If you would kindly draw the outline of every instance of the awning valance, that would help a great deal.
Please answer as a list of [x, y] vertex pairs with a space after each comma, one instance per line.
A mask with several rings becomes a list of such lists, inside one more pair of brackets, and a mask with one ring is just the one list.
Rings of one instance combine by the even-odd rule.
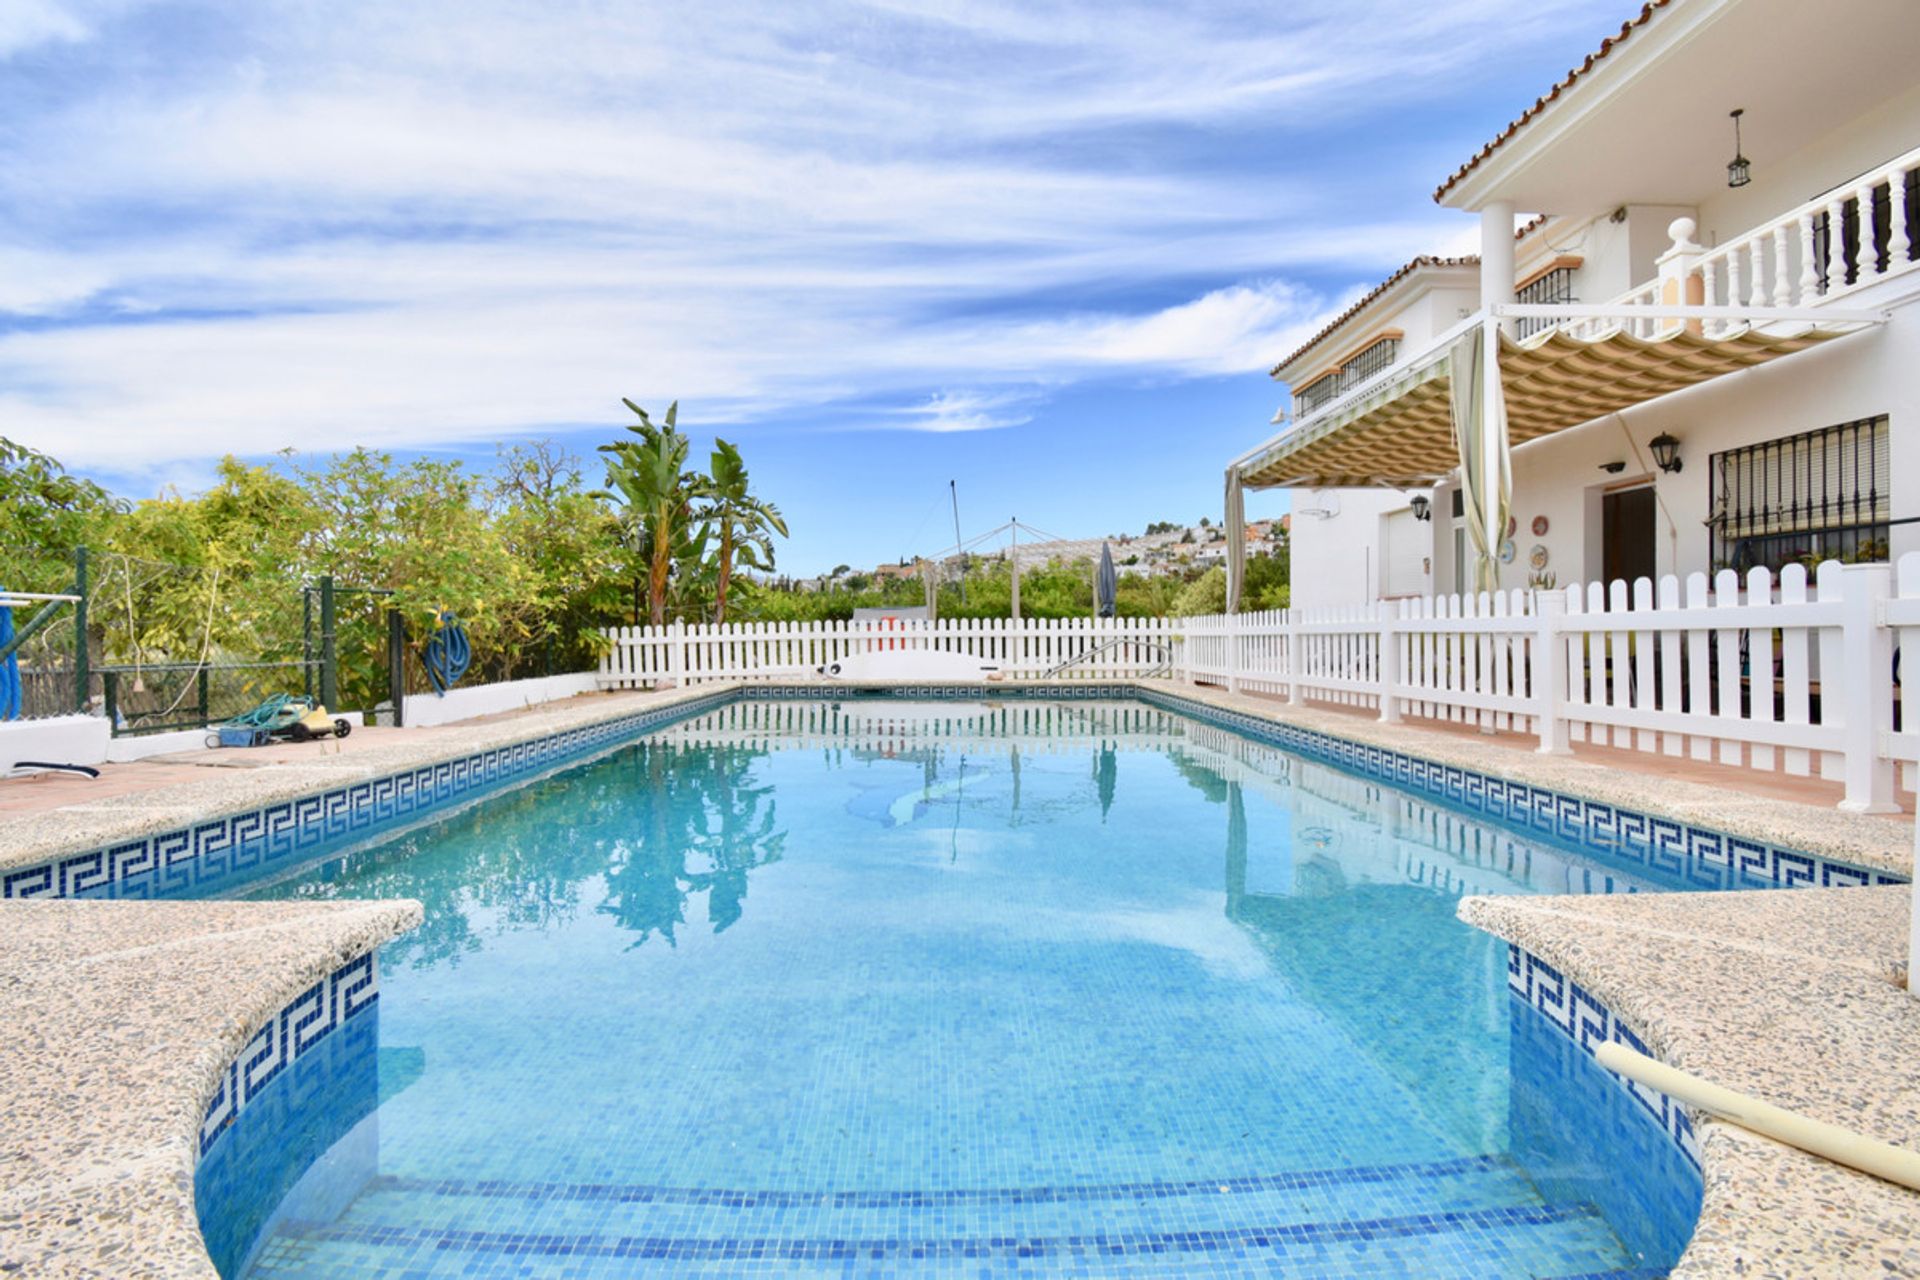
[[[1590, 340], [1573, 338], [1557, 327], [1520, 342], [1502, 337], [1499, 361], [1510, 441], [1515, 446], [1743, 368], [1757, 366], [1853, 330], [1809, 327], [1786, 335], [1750, 329], [1709, 339], [1684, 328], [1658, 339], [1642, 339], [1617, 331]], [[1431, 484], [1453, 471], [1460, 459], [1451, 431], [1449, 362], [1442, 356], [1383, 379], [1379, 387], [1295, 427], [1239, 466], [1245, 484], [1251, 487], [1408, 487]]]

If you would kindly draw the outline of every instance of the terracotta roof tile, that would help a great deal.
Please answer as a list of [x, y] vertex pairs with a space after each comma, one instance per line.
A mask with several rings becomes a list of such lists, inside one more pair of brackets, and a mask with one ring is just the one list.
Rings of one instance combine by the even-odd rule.
[[1622, 24], [1619, 34], [1603, 41], [1596, 52], [1589, 55], [1581, 65], [1570, 70], [1567, 75], [1458, 169], [1435, 190], [1434, 199], [1439, 202], [1448, 191], [1549, 105], [1560, 97], [1619, 45], [1627, 40], [1635, 30], [1647, 24], [1658, 10], [1668, 7], [1674, 0], [1647, 0], [1637, 15]]
[[1342, 312], [1305, 343], [1277, 362], [1270, 371], [1270, 376], [1277, 377], [1280, 370], [1328, 338], [1351, 318], [1405, 277], [1421, 267], [1443, 267], [1475, 265], [1480, 261], [1477, 255], [1450, 257], [1422, 255], [1413, 259], [1397, 270]]

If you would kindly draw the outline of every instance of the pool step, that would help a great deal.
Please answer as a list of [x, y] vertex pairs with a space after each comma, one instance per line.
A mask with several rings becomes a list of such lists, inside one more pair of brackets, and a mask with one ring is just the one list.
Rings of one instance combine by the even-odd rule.
[[606, 1183], [524, 1183], [376, 1178], [364, 1189], [344, 1218], [351, 1222], [404, 1223], [444, 1230], [497, 1229], [506, 1221], [525, 1231], [593, 1236], [706, 1237], [723, 1228], [726, 1238], [894, 1239], [933, 1234], [941, 1238], [1080, 1235], [1095, 1232], [1178, 1232], [1240, 1228], [1242, 1224], [1344, 1221], [1407, 1217], [1432, 1211], [1523, 1207], [1540, 1203], [1533, 1185], [1500, 1157], [1476, 1156], [1429, 1162], [1289, 1172], [1236, 1178], [938, 1191], [732, 1191]]
[[1475, 1159], [1203, 1182], [935, 1193], [735, 1193], [595, 1184], [510, 1184], [377, 1178], [336, 1222], [283, 1221], [256, 1259], [255, 1277], [369, 1274], [438, 1276], [789, 1275], [977, 1276], [1008, 1271], [1114, 1276], [1226, 1275], [1298, 1270], [1318, 1276], [1595, 1276], [1594, 1259], [1628, 1260], [1591, 1204], [1542, 1204], [1528, 1181], [1499, 1159]]
[[1060, 1272], [1083, 1276], [1140, 1277], [1258, 1274], [1296, 1270], [1317, 1276], [1531, 1277], [1577, 1270], [1584, 1278], [1635, 1272], [1593, 1272], [1588, 1260], [1619, 1248], [1592, 1205], [1456, 1211], [1393, 1219], [1283, 1224], [1188, 1232], [1106, 1232], [1057, 1237], [895, 1238], [687, 1238], [441, 1230], [361, 1224], [288, 1226], [269, 1243], [252, 1275], [265, 1278], [403, 1274], [412, 1277], [637, 1275], [736, 1276], [748, 1271], [781, 1276], [976, 1276], [1016, 1269], [1024, 1276]]

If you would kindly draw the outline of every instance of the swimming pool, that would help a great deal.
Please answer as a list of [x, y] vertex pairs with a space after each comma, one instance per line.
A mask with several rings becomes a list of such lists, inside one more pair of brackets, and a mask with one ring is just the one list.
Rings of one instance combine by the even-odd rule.
[[1657, 872], [1547, 843], [1137, 700], [912, 701], [733, 701], [514, 790], [241, 890], [258, 897], [419, 897], [426, 921], [382, 951], [380, 998], [275, 1080], [201, 1163], [197, 1192], [209, 1245], [225, 1276], [1132, 1275], [1561, 1276], [1660, 1272], [1678, 1256], [1698, 1208], [1699, 1176], [1592, 1061], [1506, 994], [1507, 947], [1454, 919], [1458, 895], [1684, 888]]

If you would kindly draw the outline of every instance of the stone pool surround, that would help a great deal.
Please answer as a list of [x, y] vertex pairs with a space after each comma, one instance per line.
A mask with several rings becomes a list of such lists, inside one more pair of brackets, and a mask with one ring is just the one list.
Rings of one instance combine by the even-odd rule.
[[[170, 1168], [175, 1146], [197, 1153], [208, 1100], [250, 1039], [313, 985], [419, 920], [418, 904], [377, 902], [299, 906], [341, 918], [284, 923], [267, 914], [287, 904], [204, 902], [51, 902], [7, 904], [9, 921], [39, 911], [63, 913], [61, 927], [9, 930], [0, 948], [8, 983], [38, 967], [112, 967], [120, 920], [138, 921], [153, 939], [131, 950], [158, 952], [169, 964], [139, 968], [135, 985], [93, 991], [81, 1035], [55, 1011], [0, 1049], [0, 1086], [46, 1074], [100, 1027], [154, 1026], [98, 1047], [121, 1076], [201, 1074], [193, 1122], [176, 1133], [154, 1128], [156, 1098], [122, 1094], [62, 1122], [59, 1107], [41, 1118], [48, 1136], [24, 1152], [1, 1151], [0, 1267], [32, 1257], [38, 1275], [211, 1276], [191, 1204], [193, 1158]], [[1781, 848], [1794, 848], [1892, 880], [1911, 875], [1911, 840], [1900, 821], [1827, 811], [1663, 780], [1656, 793], [1643, 775], [1213, 690], [1149, 681], [1062, 686], [1020, 682], [934, 689], [919, 682], [886, 686], [888, 693], [994, 697], [996, 692], [1096, 697], [1148, 694], [1151, 701], [1308, 731], [1335, 744], [1374, 747], [1524, 788], [1536, 788]], [[769, 687], [720, 683], [664, 692], [609, 695], [473, 728], [456, 742], [400, 743], [377, 750], [255, 770], [209, 770], [222, 776], [13, 821], [0, 836], [0, 876], [73, 854], [166, 835], [222, 815], [244, 814], [368, 781], [598, 727], [590, 736], [611, 746], [628, 734], [603, 732], [619, 720], [644, 724], [734, 695], [830, 697], [848, 685], [822, 681]], [[1794, 1239], [1806, 1207], [1784, 1194], [1781, 1221], [1772, 1229], [1742, 1213], [1720, 1234], [1709, 1233], [1707, 1215], [1683, 1266], [1684, 1275], [1732, 1274], [1712, 1248], [1731, 1240], [1748, 1267]], [[1754, 1200], [1741, 1166], [1721, 1165], [1722, 1125], [1708, 1125], [1700, 1142], [1710, 1207]], [[1468, 909], [1587, 899], [1483, 899], [1463, 905], [1462, 915], [1566, 971], [1598, 1000], [1612, 1000], [1612, 981], [1590, 982], [1550, 944], [1512, 937]], [[216, 952], [240, 991], [270, 993], [212, 1010], [180, 999], [183, 988], [204, 995], [203, 960]], [[1801, 1262], [1854, 1256], [1880, 1220], [1867, 1215], [1836, 1239], [1853, 1253], [1798, 1254]], [[1619, 1016], [1664, 1057], [1667, 1041], [1627, 1003]], [[136, 1199], [114, 1194], [137, 1180], [172, 1177], [171, 1193]], [[258, 964], [236, 955], [234, 942], [264, 931], [276, 939]], [[1821, 895], [1870, 893], [1876, 901], [1907, 901], [1905, 888], [1822, 891]], [[1724, 894], [1741, 903], [1778, 899], [1790, 918], [1792, 894]], [[549, 766], [537, 761], [500, 778], [527, 777]], [[154, 1044], [183, 1046], [142, 1065]], [[290, 974], [284, 945], [306, 957]], [[1681, 907], [1702, 897], [1642, 899]], [[173, 1000], [153, 1000], [155, 986], [165, 986]], [[166, 1094], [177, 1104], [180, 1080]]]

